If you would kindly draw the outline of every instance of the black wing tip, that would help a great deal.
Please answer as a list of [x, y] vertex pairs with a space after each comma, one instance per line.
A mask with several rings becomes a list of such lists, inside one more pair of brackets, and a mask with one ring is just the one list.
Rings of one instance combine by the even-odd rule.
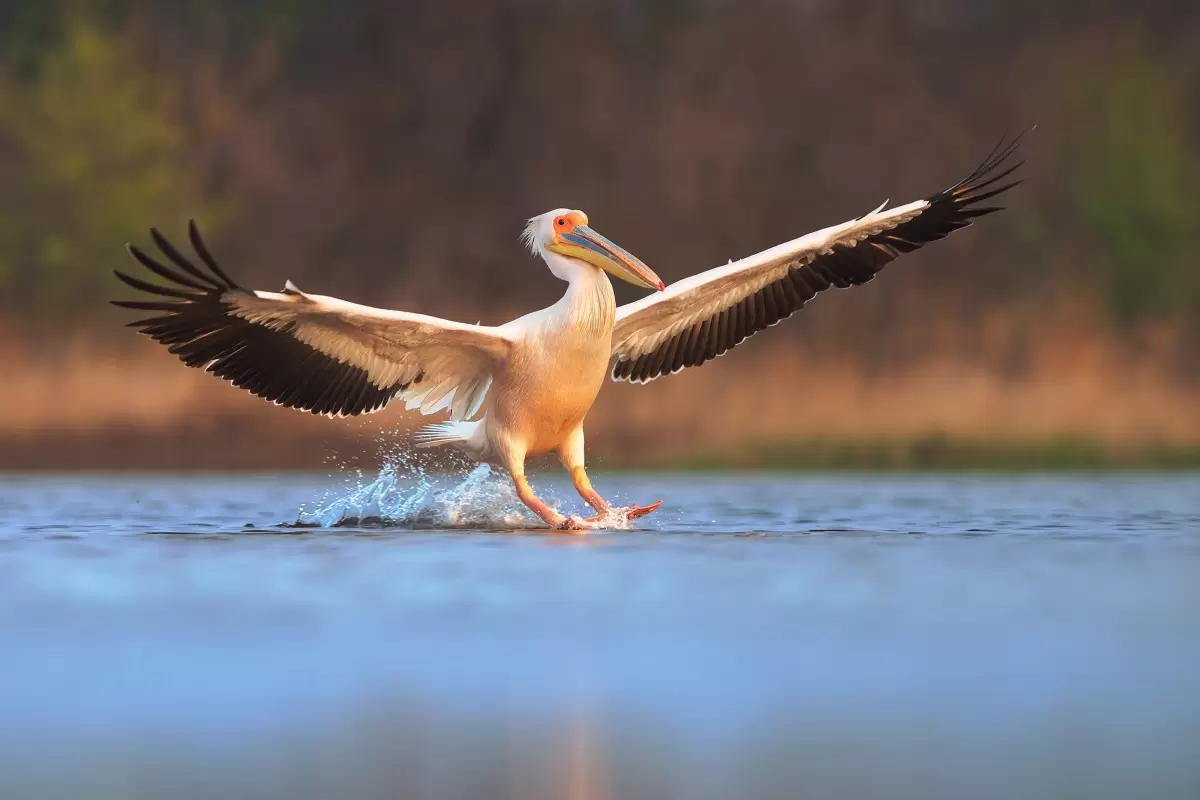
[[153, 226], [149, 228], [149, 234], [151, 238], [163, 253], [174, 260], [178, 252], [174, 247], [166, 236]]
[[[960, 181], [938, 195], [961, 193], [968, 190], [970, 186], [977, 185], [984, 178], [1006, 163], [1018, 149], [1026, 136], [1036, 129], [1036, 125], [1023, 130], [1011, 139], [1006, 131], [997, 143], [979, 165]], [[994, 180], [1010, 173], [1024, 164], [1024, 159], [1011, 166], [1000, 175], [993, 176]]]
[[170, 258], [174, 249], [170, 242], [157, 228], [152, 226], [148, 229], [150, 237], [162, 252]]
[[[177, 285], [170, 287], [148, 282], [117, 269], [110, 270], [120, 281], [141, 293], [143, 299], [107, 301], [116, 307], [152, 313], [125, 325], [164, 345], [187, 366], [202, 369], [270, 402], [322, 416], [341, 417], [372, 413], [386, 406], [402, 386], [377, 387], [361, 367], [341, 362], [282, 331], [264, 328], [229, 314], [221, 298], [227, 291], [240, 289], [216, 263], [204, 243], [194, 218], [188, 223], [188, 237], [202, 265], [191, 261], [176, 250], [156, 228], [150, 228], [150, 235], [164, 255], [181, 270], [208, 285], [197, 291], [187, 276], [147, 256], [135, 244], [125, 243], [129, 254], [150, 271]], [[297, 383], [295, 371], [303, 365], [307, 369], [304, 379]]]
[[138, 291], [198, 300], [205, 296], [218, 296], [228, 290], [240, 288], [215, 262], [200, 236], [196, 219], [190, 218], [188, 224], [188, 235], [194, 249], [208, 271], [198, 267], [176, 249], [157, 227], [151, 226], [149, 232], [150, 237], [167, 259], [184, 272], [178, 272], [155, 260], [136, 244], [127, 241], [124, 245], [127, 254], [147, 269], [170, 282], [170, 287], [147, 282], [115, 269], [111, 270], [119, 280]]
[[[958, 200], [961, 204], [971, 204], [983, 201], [992, 198], [1020, 185], [1025, 181], [1022, 180], [1016, 180], [982, 193], [972, 194], [959, 197]], [[973, 188], [982, 188], [982, 184]]]
[[981, 165], [981, 175], [989, 173], [1003, 164], [1017, 151], [1025, 139], [1036, 126], [1023, 130], [1006, 143], [1007, 135], [998, 143], [997, 148], [999, 152], [994, 154]]
[[144, 264], [148, 257], [144, 250], [143, 250], [136, 245], [131, 243], [126, 243], [126, 251], [137, 260]]
[[960, 216], [970, 220], [1005, 210], [1007, 206], [993, 206], [991, 207], [973, 207], [961, 213]]
[[195, 218], [190, 218], [188, 225], [188, 235], [193, 249], [213, 274], [223, 282], [230, 289], [239, 289], [239, 285], [219, 266], [204, 241]]
[[[931, 203], [949, 200], [960, 209], [1001, 194], [1023, 183], [1023, 179], [1014, 180], [998, 188], [982, 193], [976, 193], [980, 190], [992, 185], [1013, 173], [1025, 164], [1025, 160], [1021, 159], [1014, 164], [1007, 163], [1018, 150], [1020, 145], [1027, 135], [1037, 129], [1035, 125], [1022, 131], [1010, 139], [1007, 131], [979, 165], [965, 177], [952, 186], [926, 200]], [[989, 209], [989, 213], [1000, 208]], [[982, 216], [977, 213], [971, 216]]]

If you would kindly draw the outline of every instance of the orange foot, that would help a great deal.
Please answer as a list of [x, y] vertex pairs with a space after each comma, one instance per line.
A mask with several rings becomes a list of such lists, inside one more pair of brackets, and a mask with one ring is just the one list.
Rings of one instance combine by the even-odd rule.
[[658, 509], [662, 503], [661, 499], [647, 506], [632, 505], [628, 507], [616, 507], [611, 509], [606, 513], [587, 518], [579, 518], [572, 516], [565, 517], [554, 529], [573, 533], [583, 533], [589, 530], [606, 528], [613, 519], [625, 521], [629, 521], [643, 517]]
[[661, 500], [646, 506], [639, 506], [635, 504], [628, 507], [614, 507], [604, 514], [598, 514], [582, 521], [595, 525], [609, 519], [615, 518], [629, 521], [646, 516], [659, 508], [663, 504]]
[[601, 527], [596, 518], [582, 519], [572, 516], [567, 516], [558, 525], [554, 527], [554, 530], [575, 534], [581, 534], [593, 529], [597, 529]]

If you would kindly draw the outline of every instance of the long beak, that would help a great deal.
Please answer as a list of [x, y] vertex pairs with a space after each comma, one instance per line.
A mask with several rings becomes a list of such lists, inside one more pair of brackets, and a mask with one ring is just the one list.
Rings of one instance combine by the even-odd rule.
[[665, 286], [661, 279], [642, 261], [586, 225], [576, 225], [571, 232], [558, 235], [555, 241], [547, 247], [551, 251], [586, 261], [629, 283], [649, 289], [663, 290]]

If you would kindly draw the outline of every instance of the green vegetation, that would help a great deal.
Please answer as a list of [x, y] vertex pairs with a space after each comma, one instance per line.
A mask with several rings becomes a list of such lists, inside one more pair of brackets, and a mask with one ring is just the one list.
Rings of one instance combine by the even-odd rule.
[[1075, 225], [1089, 241], [1088, 263], [1102, 271], [1109, 307], [1116, 320], [1126, 323], [1164, 317], [1179, 321], [1200, 321], [1200, 193], [1200, 150], [1188, 125], [1189, 98], [1195, 94], [1194, 80], [1161, 57], [1156, 58], [1135, 41], [1120, 46], [1108, 66], [1080, 80], [1068, 120], [1063, 162]]
[[0, 80], [0, 135], [14, 146], [15, 156], [8, 165], [0, 198], [0, 288], [7, 297], [23, 299], [17, 310], [36, 316], [39, 312], [73, 310], [85, 304], [96, 308], [96, 292], [111, 281], [106, 265], [119, 261], [123, 243], [150, 221], [173, 222], [201, 212], [211, 221], [217, 212], [205, 199], [201, 176], [190, 161], [188, 136], [178, 120], [179, 97], [170, 82], [140, 66], [126, 41], [91, 21], [69, 20], [53, 48], [44, 53], [32, 74], [22, 79], [11, 74]]
[[1066, 436], [1036, 440], [1002, 441], [967, 439], [931, 434], [908, 439], [844, 440], [813, 438], [780, 443], [758, 443], [733, 452], [699, 453], [666, 466], [687, 469], [753, 468], [775, 470], [879, 470], [883, 471], [960, 470], [1033, 471], [1038, 470], [1176, 469], [1200, 469], [1200, 446], [1165, 443], [1141, 443], [1120, 448], [1090, 438]]

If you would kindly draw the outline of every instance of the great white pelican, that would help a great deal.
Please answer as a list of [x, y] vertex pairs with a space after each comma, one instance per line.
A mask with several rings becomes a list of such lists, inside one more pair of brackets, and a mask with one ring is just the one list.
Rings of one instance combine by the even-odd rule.
[[[568, 288], [560, 301], [497, 327], [466, 324], [410, 312], [380, 309], [304, 292], [288, 281], [280, 293], [244, 289], [217, 264], [192, 221], [188, 233], [198, 264], [151, 228], [152, 239], [172, 267], [129, 245], [131, 256], [170, 285], [154, 284], [115, 270], [121, 282], [154, 298], [114, 302], [119, 306], [153, 313], [128, 325], [164, 344], [188, 366], [201, 368], [276, 404], [333, 417], [376, 412], [398, 396], [425, 415], [448, 409], [450, 421], [426, 426], [416, 435], [419, 446], [453, 445], [474, 459], [506, 468], [522, 501], [553, 529], [584, 530], [644, 516], [661, 504], [614, 508], [593, 489], [585, 469], [583, 422], [605, 379], [643, 383], [713, 360], [753, 334], [790, 316], [821, 291], [867, 283], [890, 261], [1001, 209], [978, 205], [1020, 182], [999, 183], [1021, 164], [1005, 165], [1022, 137], [1000, 143], [975, 171], [949, 188], [921, 200], [885, 210], [886, 203], [863, 217], [817, 231], [667, 286], [645, 263], [593, 229], [583, 211], [559, 208], [530, 219], [521, 239]], [[558, 454], [580, 495], [597, 513], [591, 517], [565, 516], [537, 498], [525, 475], [526, 458], [551, 451]], [[607, 273], [656, 293], [618, 308]]]

